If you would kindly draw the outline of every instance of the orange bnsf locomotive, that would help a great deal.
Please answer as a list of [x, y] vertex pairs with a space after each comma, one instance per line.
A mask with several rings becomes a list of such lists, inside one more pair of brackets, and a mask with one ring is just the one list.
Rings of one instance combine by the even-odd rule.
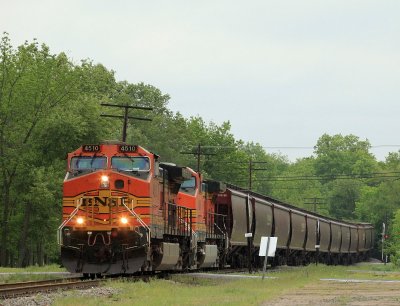
[[258, 253], [262, 236], [278, 237], [276, 255], [271, 264], [276, 265], [286, 264], [296, 265], [319, 261], [328, 264], [347, 264], [368, 258], [370, 251], [373, 247], [374, 229], [370, 223], [351, 223], [328, 218], [250, 191], [240, 190], [235, 186], [213, 181], [203, 181], [200, 174], [189, 168], [158, 162], [158, 156], [141, 147], [115, 141], [94, 145], [85, 145], [68, 155], [67, 171], [63, 188], [63, 221], [58, 230], [62, 262], [68, 271], [81, 273], [85, 275], [114, 274], [169, 270], [188, 270], [225, 266], [238, 267], [249, 266], [259, 267], [261, 263]]
[[[201, 191], [200, 175], [188, 168], [178, 167], [172, 164], [160, 164], [156, 155], [140, 147], [120, 142], [105, 142], [98, 145], [85, 145], [68, 155], [67, 173], [63, 184], [63, 221], [58, 230], [58, 237], [61, 248], [62, 263], [69, 271], [87, 274], [108, 274], [131, 273], [142, 271], [188, 269], [213, 266], [217, 264], [218, 256], [218, 244], [222, 244], [225, 238], [224, 233], [215, 231], [214, 222], [217, 218], [210, 203]], [[210, 187], [216, 184], [211, 182]]]

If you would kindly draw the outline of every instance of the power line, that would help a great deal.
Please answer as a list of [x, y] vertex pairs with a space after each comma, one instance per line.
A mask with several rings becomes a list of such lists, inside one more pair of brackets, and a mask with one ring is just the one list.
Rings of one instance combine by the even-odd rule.
[[[267, 149], [304, 149], [308, 150], [311, 149], [315, 149], [315, 147], [313, 146], [262, 146], [262, 148]], [[375, 148], [392, 147], [400, 147], [400, 144], [383, 144], [381, 145], [372, 145], [368, 148]]]
[[[325, 180], [326, 179], [336, 179], [344, 177], [345, 178], [375, 178], [386, 177], [391, 174], [400, 174], [400, 171], [388, 171], [386, 172], [373, 172], [358, 174], [348, 174], [326, 175], [305, 175], [283, 176], [277, 176], [263, 177], [259, 177], [259, 179], [310, 179], [308, 178], [315, 179], [313, 178]], [[245, 170], [248, 168], [231, 168], [234, 170]], [[218, 172], [216, 173], [223, 174], [228, 174], [231, 172], [227, 172], [223, 171], [224, 172]], [[396, 176], [389, 176], [390, 177], [398, 177]], [[266, 169], [260, 169], [263, 170], [268, 170]]]
[[197, 156], [197, 172], [200, 173], [200, 162], [201, 156], [205, 156], [216, 155], [215, 153], [206, 153], [201, 150], [205, 147], [200, 144], [198, 144], [197, 148], [196, 146], [196, 151], [186, 152], [180, 152], [180, 154], [193, 155]]
[[[352, 180], [356, 179], [377, 178], [383, 178], [385, 179], [390, 178], [394, 178], [399, 179], [400, 177], [399, 175], [386, 175], [372, 176], [368, 175], [370, 176], [363, 176], [341, 177], [335, 177], [323, 178], [315, 176], [316, 177], [303, 177], [293, 178], [287, 177], [265, 178], [259, 178], [253, 179], [253, 182], [285, 182], [306, 181], [311, 181], [332, 180]], [[240, 179], [242, 180], [233, 180], [238, 183], [244, 183], [248, 181], [246, 180]]]
[[317, 177], [303, 178], [273, 178], [257, 179], [257, 181], [273, 181], [277, 182], [298, 181], [307, 181], [336, 180], [350, 180], [357, 179], [378, 178], [400, 178], [400, 176], [398, 175], [384, 175], [382, 176], [364, 176], [344, 177], [333, 177], [327, 178], [329, 177], [321, 178]]
[[317, 205], [319, 205], [326, 204], [324, 200], [324, 198], [314, 197], [310, 198], [304, 198], [305, 201], [309, 200], [312, 202], [304, 202], [303, 204], [307, 205], [308, 204], [313, 205], [314, 211], [315, 212], [317, 212]]

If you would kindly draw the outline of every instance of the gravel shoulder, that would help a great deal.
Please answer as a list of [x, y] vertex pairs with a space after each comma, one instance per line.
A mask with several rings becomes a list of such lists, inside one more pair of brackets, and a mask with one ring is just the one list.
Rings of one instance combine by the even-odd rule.
[[71, 290], [52, 293], [47, 293], [37, 294], [32, 296], [26, 297], [18, 297], [4, 300], [0, 300], [0, 306], [45, 306], [52, 305], [55, 299], [60, 298], [64, 298], [74, 296], [82, 296], [90, 298], [93, 297], [108, 297], [119, 294], [118, 290], [113, 288], [107, 287], [94, 287], [89, 289], [75, 290]]
[[309, 305], [323, 305], [321, 306], [332, 305], [373, 306], [380, 305], [400, 305], [400, 283], [370, 282], [346, 282], [320, 281], [319, 282], [307, 285], [300, 289], [288, 292], [273, 300], [264, 303], [265, 306]]

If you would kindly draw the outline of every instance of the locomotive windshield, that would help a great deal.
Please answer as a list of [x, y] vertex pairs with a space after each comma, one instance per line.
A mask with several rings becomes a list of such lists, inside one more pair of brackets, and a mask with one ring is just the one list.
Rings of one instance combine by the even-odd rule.
[[190, 194], [194, 194], [195, 192], [196, 184], [196, 180], [194, 176], [193, 175], [190, 179], [186, 180], [181, 184], [180, 189], [181, 192], [189, 193]]
[[196, 184], [195, 177], [191, 177], [190, 179], [184, 181], [181, 185], [181, 187], [182, 189], [187, 188], [195, 188]]
[[80, 156], [78, 157], [72, 157], [70, 166], [71, 170], [88, 170], [105, 169], [107, 166], [107, 158], [102, 156]]
[[149, 171], [150, 169], [150, 163], [148, 158], [146, 157], [142, 157], [134, 156], [136, 157], [126, 156], [122, 156], [124, 157], [118, 156], [120, 157], [113, 157], [111, 162], [111, 166], [113, 169], [117, 169], [121, 171]]

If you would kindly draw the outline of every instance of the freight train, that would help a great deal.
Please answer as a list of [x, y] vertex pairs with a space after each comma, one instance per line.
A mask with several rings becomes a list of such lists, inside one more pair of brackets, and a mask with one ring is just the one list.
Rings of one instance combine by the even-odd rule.
[[299, 265], [317, 261], [329, 264], [349, 264], [367, 258], [373, 246], [374, 228], [370, 223], [352, 223], [336, 220], [313, 213], [254, 192], [242, 190], [238, 187], [211, 180], [203, 180], [201, 174], [187, 167], [182, 167], [169, 163], [161, 163], [158, 156], [139, 146], [116, 141], [107, 141], [97, 144], [87, 144], [68, 154], [66, 174], [63, 185], [62, 222], [58, 229], [58, 242], [61, 248], [61, 261], [68, 271], [88, 276], [170, 270], [192, 270], [206, 268], [241, 267], [248, 266], [259, 267], [261, 263], [258, 253], [262, 236], [277, 237], [277, 251], [271, 265]]

